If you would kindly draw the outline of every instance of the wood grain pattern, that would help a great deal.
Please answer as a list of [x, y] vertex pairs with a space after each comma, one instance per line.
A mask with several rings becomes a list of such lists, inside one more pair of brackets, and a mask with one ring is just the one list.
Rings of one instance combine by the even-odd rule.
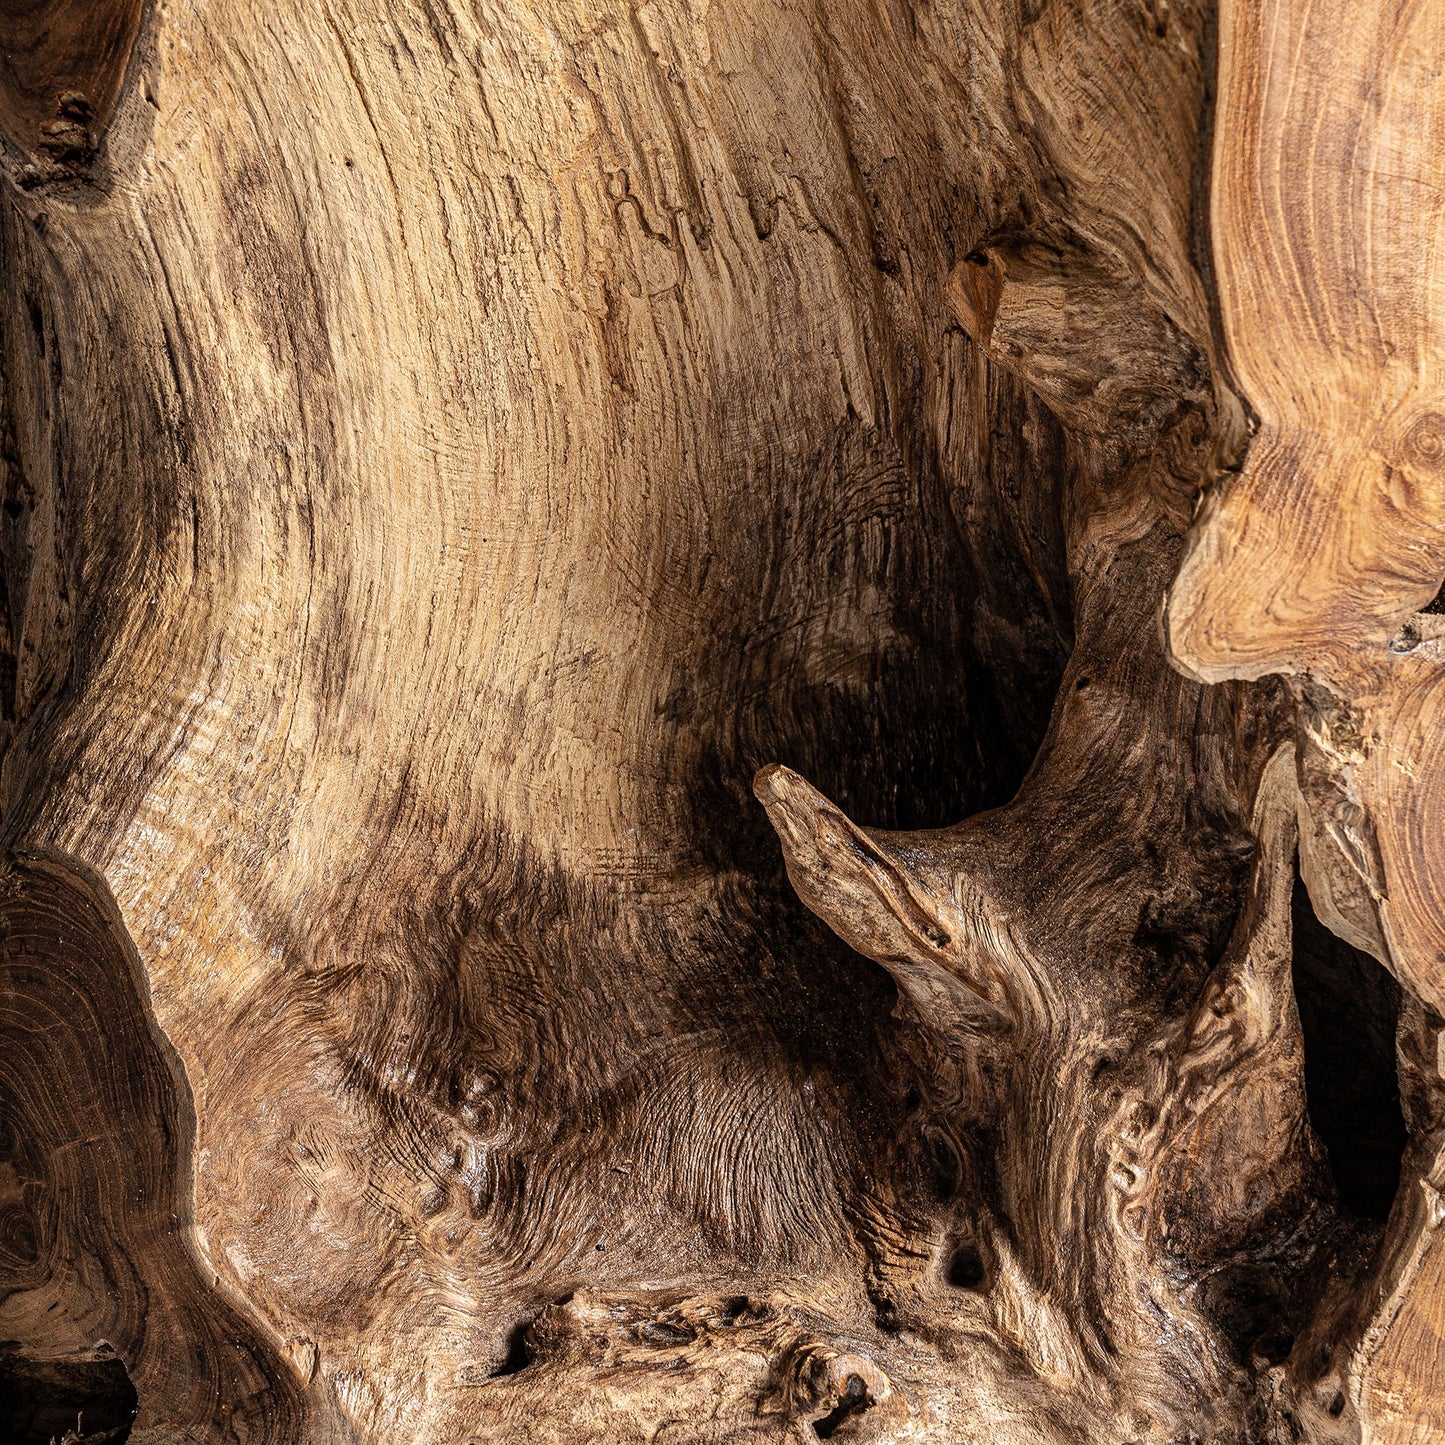
[[[3, 830], [16, 1188], [80, 1245], [0, 1259], [0, 1316], [10, 1358], [42, 1362], [111, 1347], [136, 1384], [138, 1441], [729, 1443], [820, 1439], [1074, 1445], [1345, 1439], [1367, 1427], [1426, 1336], [1391, 1332], [1372, 1384], [1351, 1373], [1373, 1295], [1406, 1280], [1405, 1213], [1387, 1228], [1342, 1209], [1306, 1113], [1302, 1031], [1288, 987], [1297, 785], [1319, 759], [1284, 687], [1183, 677], [1160, 645], [1158, 600], [1181, 565], [1196, 492], [1244, 444], [1245, 413], [1222, 381], [1200, 248], [1199, 175], [1213, 51], [1207, 6], [1112, 0], [578, 4], [570, 0], [171, 0], [97, 24], [92, 149], [45, 164], [24, 157], [37, 82], [8, 71], [0, 250]], [[1411, 1070], [1412, 1161], [1428, 1143], [1440, 1091], [1420, 1041]], [[56, 3], [48, 41], [66, 52], [76, 10]]]
[[[1221, 5], [1221, 74], [1212, 173], [1213, 245], [1229, 364], [1258, 420], [1243, 463], [1209, 490], [1165, 612], [1172, 653], [1191, 674], [1210, 679], [1289, 675], [1296, 704], [1304, 873], [1321, 916], [1339, 933], [1383, 961], [1435, 1017], [1445, 1008], [1445, 900], [1440, 891], [1442, 677], [1439, 620], [1427, 609], [1445, 576], [1445, 62], [1445, 14], [1438, 5], [1402, 3], [1360, 9], [1329, 3]], [[1353, 1380], [1369, 1439], [1417, 1441], [1445, 1432], [1445, 1381], [1435, 1344], [1445, 1304], [1433, 1234], [1438, 1186], [1438, 1123], [1417, 1122], [1415, 1160], [1380, 1264], [1380, 1295], [1357, 1328]], [[1419, 1065], [1438, 1086], [1438, 1055]]]
[[[1445, 88], [1441, 86], [1445, 23], [1439, 6], [1411, 1], [1360, 8], [1315, 0], [1301, 4], [1221, 5], [1220, 91], [1212, 176], [1212, 236], [1231, 367], [1258, 419], [1258, 430], [1238, 476], [1214, 491], [1171, 600], [1170, 619], [1175, 653], [1202, 676], [1214, 678], [1309, 670], [1368, 646], [1377, 651], [1440, 589], [1445, 457]], [[1227, 590], [1226, 575], [1250, 578], [1250, 586]]]
[[47, 181], [61, 184], [89, 178], [97, 159], [97, 146], [110, 122], [145, 12], [145, 0], [4, 0], [0, 5], [0, 134], [12, 180], [26, 188]]
[[[142, 1439], [184, 1438], [187, 1432], [275, 1441], [307, 1438], [318, 1414], [272, 1342], [206, 1268], [188, 1224], [192, 1111], [181, 1072], [145, 1008], [144, 978], [102, 883], [62, 860], [33, 856], [15, 860], [0, 880], [0, 1116], [5, 1124], [0, 1193], [0, 1337], [23, 1344], [27, 1357], [51, 1362], [120, 1356], [129, 1367], [141, 1407], [134, 1427]], [[19, 1402], [7, 1399], [1, 1407], [8, 1418]]]

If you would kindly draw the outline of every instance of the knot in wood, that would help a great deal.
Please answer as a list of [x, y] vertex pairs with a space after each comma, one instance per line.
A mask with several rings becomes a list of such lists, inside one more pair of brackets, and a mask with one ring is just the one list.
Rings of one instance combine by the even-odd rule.
[[1402, 460], [1414, 469], [1434, 474], [1445, 471], [1445, 414], [1431, 409], [1419, 415], [1406, 428], [1402, 446]]

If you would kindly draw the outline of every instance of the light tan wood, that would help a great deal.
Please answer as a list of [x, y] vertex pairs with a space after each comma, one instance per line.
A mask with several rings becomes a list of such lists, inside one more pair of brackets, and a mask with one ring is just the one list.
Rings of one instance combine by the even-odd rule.
[[[1441, 618], [1427, 611], [1445, 576], [1445, 8], [1434, 4], [1223, 3], [1220, 20], [1221, 73], [1212, 170], [1212, 244], [1229, 365], [1258, 422], [1241, 466], [1210, 489], [1165, 609], [1171, 652], [1193, 675], [1213, 679], [1288, 675], [1296, 707], [1304, 873], [1320, 914], [1338, 932], [1382, 960], [1435, 1015], [1445, 1010], [1445, 894], [1440, 887], [1440, 840], [1445, 834], [1445, 711]], [[1438, 1244], [1439, 1120], [1417, 1120], [1417, 1145], [1380, 1266], [1380, 1298], [1362, 1312], [1350, 1373], [1366, 1439], [1409, 1442], [1445, 1437], [1445, 1369], [1439, 1352], [1445, 1297]], [[1438, 1085], [1441, 1060], [1436, 1049], [1416, 1066]]]
[[[339, 0], [0, 0], [0, 453], [5, 594], [0, 612], [0, 1392], [43, 1440], [42, 1409], [87, 1405], [83, 1439], [106, 1439], [135, 1389], [134, 1443], [694, 1445], [815, 1439], [1077, 1445], [1427, 1437], [1436, 1249], [1424, 1191], [1442, 1109], [1428, 965], [1400, 962], [1391, 931], [1435, 926], [1433, 894], [1348, 892], [1323, 795], [1366, 750], [1323, 694], [1253, 680], [1279, 662], [1172, 665], [1158, 626], [1163, 593], [1175, 661], [1211, 626], [1214, 507], [1185, 548], [1197, 492], [1245, 446], [1247, 417], [1216, 359], [1202, 161], [1264, 125], [1239, 90], [1259, 49], [1226, 11], [1213, 121], [1214, 18], [1205, 4], [654, 0], [644, 3]], [[1354, 1217], [1312, 1125], [1293, 895], [1296, 836], [1321, 918], [1396, 969], [1410, 1151], [1394, 1218]], [[1356, 768], [1387, 876], [1430, 806]], [[1434, 653], [1384, 655], [1389, 709]], [[1407, 724], [1424, 770], [1434, 735], [1423, 701]]]
[[1220, 11], [1220, 85], [1212, 169], [1211, 228], [1222, 315], [1233, 373], [1259, 422], [1239, 475], [1213, 490], [1170, 604], [1171, 637], [1181, 660], [1210, 678], [1313, 671], [1367, 647], [1376, 652], [1439, 590], [1445, 507], [1445, 93], [1440, 81], [1445, 19], [1439, 6], [1411, 0], [1362, 7], [1328, 0], [1250, 5], [1225, 2]]

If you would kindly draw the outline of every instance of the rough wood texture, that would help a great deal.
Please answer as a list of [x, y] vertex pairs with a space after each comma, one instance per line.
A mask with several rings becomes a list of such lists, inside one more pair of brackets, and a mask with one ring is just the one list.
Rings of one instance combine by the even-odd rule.
[[1432, 4], [1223, 3], [1220, 24], [1220, 93], [1213, 161], [1212, 232], [1222, 318], [1232, 372], [1258, 420], [1244, 463], [1210, 491], [1166, 611], [1171, 650], [1188, 671], [1207, 679], [1289, 676], [1299, 747], [1303, 872], [1321, 919], [1386, 965], [1407, 988], [1409, 1029], [1402, 1037], [1401, 1070], [1419, 1076], [1405, 1180], [1378, 1268], [1379, 1283], [1340, 1335], [1356, 1352], [1347, 1374], [1369, 1438], [1416, 1442], [1445, 1438], [1445, 1204], [1445, 1139], [1437, 1096], [1445, 1068], [1440, 1015], [1445, 1009], [1445, 894], [1440, 887], [1440, 841], [1445, 823], [1445, 677], [1437, 596], [1445, 579], [1445, 46], [1445, 8]]
[[[1204, 207], [1212, 124], [1216, 247], [1231, 148], [1265, 124], [1269, 87], [1237, 98], [1286, 8], [1220, 17], [1224, 102], [1211, 108], [1216, 19], [1204, 4], [661, 0], [635, 6], [544, 0], [169, 0], [163, 5], [0, 0], [4, 623], [0, 1029], [0, 1387], [29, 1417], [94, 1398], [91, 1438], [106, 1439], [123, 1363], [139, 1405], [131, 1441], [500, 1442], [984, 1441], [1033, 1445], [1428, 1439], [1440, 1393], [1430, 1172], [1444, 1112], [1429, 968], [1395, 953], [1332, 853], [1359, 833], [1335, 802], [1360, 703], [1323, 671], [1287, 685], [1188, 649], [1230, 625], [1204, 570], [1232, 565], [1209, 510], [1184, 551], [1198, 490], [1244, 449], [1248, 419], [1217, 365]], [[1385, 1092], [1410, 1135], [1390, 1223], [1350, 1205], [1294, 991], [1330, 980], [1296, 940], [1295, 831], [1304, 872], [1350, 981], [1387, 962], [1358, 1032], [1401, 1043]], [[1390, 76], [1388, 49], [1360, 41], [1360, 74]], [[1432, 644], [1375, 663], [1425, 669]]]

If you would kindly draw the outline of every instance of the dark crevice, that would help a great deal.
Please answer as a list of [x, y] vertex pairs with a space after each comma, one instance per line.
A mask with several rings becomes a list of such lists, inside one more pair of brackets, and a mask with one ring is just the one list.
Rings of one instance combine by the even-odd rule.
[[493, 1378], [517, 1374], [533, 1363], [535, 1357], [530, 1337], [530, 1332], [533, 1321], [529, 1319], [517, 1324], [508, 1337], [508, 1349], [506, 1357], [493, 1373]]
[[830, 1439], [848, 1419], [869, 1408], [872, 1403], [864, 1380], [856, 1374], [848, 1376], [844, 1391], [835, 1408], [826, 1416], [813, 1422], [814, 1434], [820, 1439]]
[[986, 1279], [986, 1270], [979, 1248], [973, 1242], [966, 1242], [955, 1248], [949, 1259], [946, 1276], [949, 1285], [962, 1290], [977, 1291], [983, 1287]]
[[1376, 960], [1331, 933], [1315, 916], [1304, 884], [1297, 879], [1293, 898], [1294, 986], [1304, 1040], [1306, 1092], [1311, 1123], [1325, 1148], [1341, 1200], [1356, 1216], [1381, 1221], [1387, 1217], [1399, 1185], [1402, 1157], [1408, 1135], [1400, 1101], [1395, 1044], [1401, 992], [1399, 984]]
[[42, 1361], [0, 1352], [0, 1445], [45, 1445], [52, 1440], [79, 1445], [120, 1445], [129, 1438], [138, 1407], [137, 1395], [125, 1366], [118, 1358]]

